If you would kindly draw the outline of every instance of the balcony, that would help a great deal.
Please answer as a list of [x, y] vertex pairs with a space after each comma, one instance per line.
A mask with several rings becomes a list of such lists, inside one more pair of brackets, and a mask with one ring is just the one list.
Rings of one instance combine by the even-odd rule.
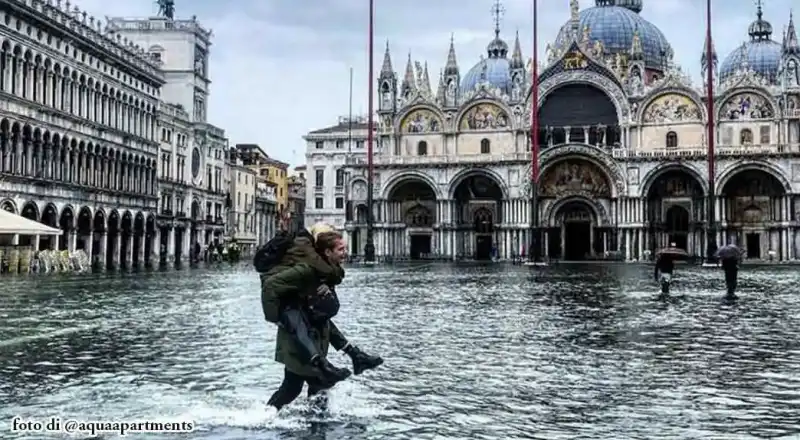
[[160, 216], [170, 218], [174, 217], [173, 216], [173, 212], [171, 209], [165, 208], [166, 209], [162, 209], [160, 213]]
[[178, 211], [176, 217], [179, 219], [187, 219], [188, 217], [186, 212], [182, 211]]
[[214, 220], [214, 223], [218, 225], [224, 225], [224, 221], [223, 217], [219, 216], [216, 216]]
[[[374, 165], [379, 166], [398, 166], [421, 165], [443, 165], [486, 164], [504, 162], [526, 162], [530, 160], [530, 153], [526, 152], [524, 153], [488, 154], [454, 155], [436, 155], [414, 156], [379, 156], [374, 158]], [[352, 166], [366, 166], [367, 162], [366, 158], [360, 157], [347, 157], [346, 164]]]
[[[669, 149], [665, 148], [653, 150], [638, 151], [619, 148], [612, 149], [612, 154], [613, 158], [623, 160], [628, 159], [637, 160], [659, 160], [667, 158], [682, 158], [687, 159], [704, 158], [708, 155], [707, 145], [694, 145], [692, 146], [681, 146]], [[729, 145], [724, 144], [715, 146], [715, 157], [719, 158], [749, 156], [769, 156], [792, 155], [800, 153], [800, 144], [742, 145]]]

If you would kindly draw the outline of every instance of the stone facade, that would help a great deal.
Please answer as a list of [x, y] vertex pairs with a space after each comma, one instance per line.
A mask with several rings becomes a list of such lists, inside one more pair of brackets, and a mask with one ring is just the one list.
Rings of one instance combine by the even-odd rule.
[[[770, 76], [748, 64], [747, 58], [723, 80], [714, 79], [714, 98], [709, 107], [705, 84], [695, 87], [673, 62], [671, 49], [665, 42], [662, 58], [654, 62], [637, 29], [625, 36], [631, 47], [615, 51], [593, 35], [574, 3], [571, 17], [553, 45], [548, 46], [547, 62], [539, 66], [538, 103], [540, 157], [539, 216], [544, 233], [541, 252], [547, 257], [565, 259], [604, 258], [619, 252], [628, 260], [647, 258], [653, 251], [672, 242], [695, 255], [705, 255], [708, 193], [713, 186], [716, 245], [735, 242], [746, 249], [748, 258], [794, 260], [800, 251], [800, 110], [800, 90], [797, 74], [800, 53], [793, 23], [789, 23], [778, 75]], [[511, 54], [497, 31], [486, 55], [467, 75], [474, 84], [462, 80], [452, 43], [437, 92], [431, 88], [426, 67], [409, 59], [402, 82], [394, 74], [388, 45], [378, 83], [378, 122], [374, 183], [375, 242], [378, 256], [470, 258], [509, 258], [524, 253], [530, 242], [531, 78], [532, 65], [523, 61], [518, 39]], [[346, 162], [348, 205], [353, 208], [345, 229], [362, 250], [367, 216], [367, 169], [365, 158], [350, 155]], [[709, 185], [707, 132], [711, 107], [716, 141], [714, 184]], [[639, 14], [608, 2], [597, 3], [611, 14]]]

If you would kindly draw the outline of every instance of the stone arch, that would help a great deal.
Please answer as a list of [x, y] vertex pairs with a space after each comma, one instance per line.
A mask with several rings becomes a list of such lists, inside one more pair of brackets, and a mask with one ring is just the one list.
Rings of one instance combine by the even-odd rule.
[[755, 161], [749, 160], [739, 160], [726, 168], [718, 177], [716, 187], [716, 195], [720, 196], [724, 194], [725, 186], [734, 178], [741, 173], [747, 171], [761, 171], [773, 177], [782, 186], [784, 191], [788, 193], [792, 191], [791, 182], [780, 168], [773, 164], [765, 161], [759, 160]]
[[78, 211], [78, 215], [75, 222], [76, 229], [80, 235], [88, 235], [92, 231], [93, 227], [94, 217], [91, 208], [84, 206]]
[[435, 133], [444, 131], [444, 125], [445, 118], [441, 111], [435, 107], [427, 104], [418, 104], [409, 107], [402, 112], [399, 118], [397, 118], [396, 133], [410, 134]]
[[22, 207], [20, 211], [20, 215], [25, 218], [39, 222], [41, 218], [41, 211], [38, 205], [35, 201], [27, 201]]
[[1, 201], [0, 202], [0, 209], [16, 214], [18, 213], [17, 207], [15, 203], [12, 199], [5, 199]]
[[77, 228], [74, 208], [70, 204], [63, 207], [59, 216], [58, 223], [59, 227], [64, 231], [68, 231]]
[[565, 207], [578, 204], [588, 207], [598, 224], [598, 226], [603, 226], [610, 225], [611, 221], [606, 210], [598, 200], [584, 195], [573, 195], [556, 200], [554, 203], [549, 204], [545, 210], [543, 218], [551, 228], [560, 226], [557, 221], [558, 216]]
[[133, 216], [130, 211], [126, 210], [121, 216], [120, 225], [120, 229], [126, 234], [131, 234], [133, 231]]
[[58, 228], [59, 218], [59, 211], [55, 204], [51, 203], [47, 203], [43, 209], [40, 221], [41, 223], [51, 227]]
[[739, 97], [755, 97], [761, 100], [767, 105], [770, 116], [766, 116], [754, 119], [770, 119], [781, 116], [781, 110], [776, 100], [764, 89], [756, 87], [747, 87], [745, 88], [737, 88], [727, 91], [719, 100], [714, 111], [718, 122], [722, 122], [739, 119], [730, 117], [728, 113], [738, 104], [734, 100]]
[[134, 217], [134, 221], [133, 228], [135, 234], [140, 235], [145, 232], [145, 215], [141, 212], [137, 212]]
[[[553, 91], [568, 84], [580, 84], [589, 85], [597, 88], [604, 92], [611, 100], [614, 104], [617, 110], [617, 119], [620, 123], [628, 118], [631, 112], [628, 100], [624, 92], [613, 80], [602, 74], [587, 70], [581, 70], [577, 71], [563, 71], [548, 78], [539, 85], [539, 101], [537, 104], [540, 109], [547, 98]], [[527, 104], [526, 102], [528, 112], [530, 112], [532, 93], [532, 88], [528, 93]]]
[[190, 219], [195, 222], [199, 222], [202, 218], [202, 208], [199, 199], [195, 198], [192, 199], [190, 215]]
[[456, 123], [454, 129], [459, 132], [503, 130], [515, 129], [514, 118], [512, 118], [513, 112], [511, 108], [504, 103], [496, 100], [484, 98], [469, 102], [462, 106], [455, 119]]
[[94, 232], [103, 233], [107, 231], [108, 227], [108, 218], [105, 212], [102, 208], [98, 208], [94, 213], [92, 224], [92, 228]]
[[425, 173], [416, 171], [406, 171], [399, 173], [387, 181], [382, 192], [383, 198], [389, 200], [393, 192], [401, 185], [409, 181], [409, 180], [421, 182], [430, 187], [437, 199], [440, 199], [441, 197], [438, 187], [433, 179]]
[[[661, 90], [653, 94], [645, 99], [640, 106], [635, 118], [640, 124], [649, 124], [671, 122], [669, 123], [698, 122], [707, 121], [707, 107], [703, 105], [702, 101], [697, 94], [690, 90], [676, 89]], [[656, 121], [652, 111], [659, 105], [668, 105], [670, 111], [673, 113], [682, 106], [690, 105], [694, 106], [694, 109], [685, 109], [685, 113], [679, 113], [671, 118], [667, 121]], [[678, 102], [671, 105], [665, 101], [670, 98], [673, 98], [684, 102]]]
[[603, 172], [609, 186], [610, 192], [609, 197], [617, 197], [626, 193], [626, 181], [623, 177], [622, 171], [620, 171], [618, 163], [605, 152], [596, 147], [587, 145], [570, 145], [562, 147], [549, 149], [542, 154], [540, 161], [542, 165], [540, 176], [540, 189], [544, 186], [544, 177], [546, 172], [552, 167], [557, 165], [566, 159], [581, 160], [585, 161], [593, 165]]
[[509, 199], [509, 189], [501, 175], [493, 170], [486, 168], [467, 168], [457, 173], [450, 181], [448, 185], [448, 199], [454, 199], [456, 195], [456, 192], [461, 184], [468, 179], [472, 177], [486, 177], [499, 187], [503, 199]]
[[704, 195], [708, 194], [708, 180], [700, 174], [696, 169], [691, 166], [678, 163], [671, 163], [667, 162], [656, 166], [645, 175], [640, 184], [640, 192], [639, 196], [644, 199], [647, 199], [648, 195], [656, 182], [662, 177], [668, 173], [673, 172], [680, 172], [685, 173], [693, 178], [699, 185]]

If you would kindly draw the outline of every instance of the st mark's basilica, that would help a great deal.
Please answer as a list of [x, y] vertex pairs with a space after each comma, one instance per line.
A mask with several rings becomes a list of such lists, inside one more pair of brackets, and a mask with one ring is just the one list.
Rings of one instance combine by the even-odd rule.
[[[542, 58], [546, 61], [539, 68], [539, 102], [541, 159], [540, 222], [544, 230], [542, 255], [573, 260], [620, 255], [626, 259], [639, 259], [671, 241], [695, 255], [705, 254], [706, 194], [708, 190], [705, 83], [693, 85], [673, 60], [672, 46], [657, 27], [640, 16], [644, 0], [596, 0], [596, 5], [583, 10], [572, 0], [568, 19]], [[437, 87], [433, 88], [426, 66], [409, 58], [401, 79], [395, 74], [388, 45], [378, 79], [379, 117], [374, 184], [375, 243], [377, 256], [439, 256], [451, 258], [488, 258], [494, 249], [501, 259], [517, 255], [528, 245], [529, 213], [531, 65], [525, 61], [518, 37], [510, 48], [498, 28], [479, 62], [464, 72], [452, 44]], [[718, 63], [714, 52], [716, 135], [716, 200], [717, 244], [734, 241], [747, 249], [747, 258], [793, 260], [799, 255], [800, 167], [800, 47], [791, 17], [781, 37], [757, 8], [748, 29], [742, 29], [742, 44]], [[348, 160], [350, 213], [346, 227], [350, 239], [361, 249], [365, 240], [367, 171], [363, 157]], [[706, 65], [703, 42], [698, 42], [697, 61]]]

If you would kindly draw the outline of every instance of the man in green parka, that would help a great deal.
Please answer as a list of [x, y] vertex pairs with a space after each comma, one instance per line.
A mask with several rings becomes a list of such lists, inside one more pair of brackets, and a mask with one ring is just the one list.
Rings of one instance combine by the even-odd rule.
[[342, 333], [330, 319], [338, 312], [339, 304], [334, 287], [342, 282], [344, 274], [341, 264], [346, 252], [346, 246], [342, 237], [329, 226], [318, 224], [298, 235], [278, 266], [261, 275], [262, 289], [262, 303], [267, 321], [279, 322], [275, 360], [284, 364], [285, 372], [283, 383], [270, 399], [269, 404], [279, 409], [294, 400], [301, 393], [304, 382], [309, 384], [309, 395], [314, 395], [349, 377], [351, 371], [333, 366], [327, 360], [328, 345], [343, 351], [351, 357], [356, 375], [383, 364], [381, 357], [370, 356], [348, 342]]

